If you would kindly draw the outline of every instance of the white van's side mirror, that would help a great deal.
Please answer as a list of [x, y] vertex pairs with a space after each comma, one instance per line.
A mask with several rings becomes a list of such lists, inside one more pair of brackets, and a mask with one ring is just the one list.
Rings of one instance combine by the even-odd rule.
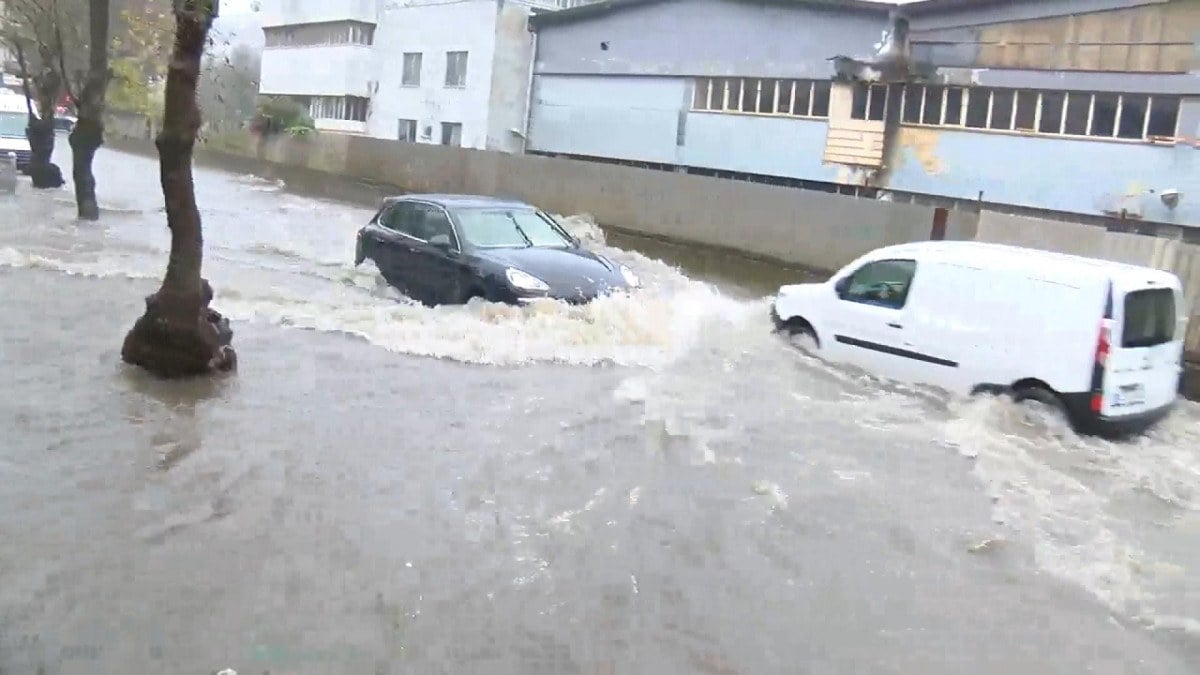
[[839, 298], [844, 296], [850, 287], [851, 279], [850, 275], [837, 280], [834, 286], [835, 291]]

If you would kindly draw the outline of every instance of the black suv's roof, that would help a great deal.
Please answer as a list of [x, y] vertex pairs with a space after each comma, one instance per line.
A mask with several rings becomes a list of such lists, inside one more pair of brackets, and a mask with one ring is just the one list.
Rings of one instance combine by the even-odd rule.
[[526, 208], [534, 208], [533, 206], [522, 201], [491, 196], [458, 194], [434, 194], [408, 194], [389, 197], [384, 202], [391, 203], [402, 200], [417, 200], [435, 203], [447, 208], [454, 207], [464, 208], [495, 207]]

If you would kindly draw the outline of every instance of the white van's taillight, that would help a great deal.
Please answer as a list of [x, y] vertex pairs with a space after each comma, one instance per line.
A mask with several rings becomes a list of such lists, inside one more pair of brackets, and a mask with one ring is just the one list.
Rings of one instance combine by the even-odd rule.
[[1090, 411], [1099, 415], [1103, 408], [1103, 384], [1107, 362], [1111, 349], [1113, 302], [1111, 282], [1108, 288], [1104, 314], [1100, 324], [1095, 348], [1093, 370], [1091, 381]]
[[1103, 406], [1103, 382], [1107, 360], [1111, 349], [1111, 320], [1103, 319], [1098, 334], [1095, 351], [1092, 384], [1092, 394], [1090, 404], [1090, 408], [1093, 413], [1100, 413]]
[[1101, 322], [1095, 353], [1095, 362], [1103, 369], [1106, 365], [1107, 359], [1111, 349], [1111, 323], [1107, 318]]

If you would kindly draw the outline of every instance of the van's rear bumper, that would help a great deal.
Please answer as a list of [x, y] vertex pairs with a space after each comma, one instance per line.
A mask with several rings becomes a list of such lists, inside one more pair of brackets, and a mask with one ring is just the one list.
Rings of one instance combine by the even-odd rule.
[[1074, 393], [1060, 396], [1078, 432], [1109, 438], [1122, 438], [1141, 434], [1168, 416], [1176, 404], [1176, 400], [1161, 407], [1139, 413], [1114, 417], [1100, 416], [1090, 410], [1091, 393]]

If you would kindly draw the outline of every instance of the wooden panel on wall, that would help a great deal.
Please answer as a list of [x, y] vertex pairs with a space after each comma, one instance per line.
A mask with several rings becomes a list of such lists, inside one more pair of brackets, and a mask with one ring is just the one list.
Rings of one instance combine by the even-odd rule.
[[831, 88], [828, 131], [823, 157], [824, 162], [876, 168], [883, 166], [885, 123], [882, 121], [856, 120], [852, 118], [853, 94], [853, 86], [847, 83], [834, 83]]
[[[1133, 8], [979, 26], [973, 43], [978, 51], [974, 67], [1127, 72], [1155, 72], [1172, 73], [1187, 72], [1196, 66], [1194, 36], [1200, 33], [1200, 0], [1175, 0]], [[913, 35], [914, 44], [922, 43], [921, 32]]]

